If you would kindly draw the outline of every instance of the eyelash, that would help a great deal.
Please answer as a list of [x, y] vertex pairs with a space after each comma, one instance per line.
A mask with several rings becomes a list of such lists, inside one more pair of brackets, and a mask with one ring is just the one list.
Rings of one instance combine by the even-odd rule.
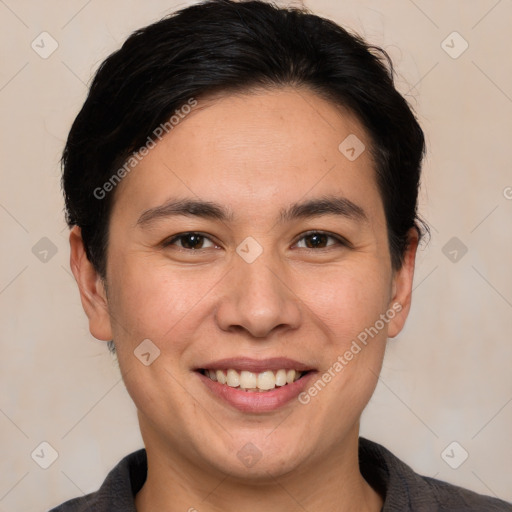
[[[324, 250], [337, 245], [339, 246], [352, 247], [349, 241], [342, 237], [326, 231], [316, 230], [312, 230], [302, 234], [293, 244], [295, 245], [307, 237], [314, 235], [324, 235], [336, 241], [337, 243], [328, 245], [319, 249], [305, 247], [301, 248], [312, 251]], [[209, 240], [212, 244], [217, 245], [209, 236], [200, 232], [192, 231], [178, 234], [169, 239], [165, 240], [162, 244], [162, 247], [165, 248], [172, 245], [177, 241], [191, 235], [199, 236]], [[182, 247], [178, 247], [179, 250], [194, 252], [203, 250], [205, 249], [190, 249]]]

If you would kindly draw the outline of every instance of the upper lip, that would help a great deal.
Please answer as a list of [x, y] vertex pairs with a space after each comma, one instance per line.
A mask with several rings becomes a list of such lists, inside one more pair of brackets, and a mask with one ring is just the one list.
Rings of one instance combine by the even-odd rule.
[[229, 369], [249, 371], [255, 373], [259, 373], [267, 370], [276, 371], [282, 369], [293, 369], [304, 372], [314, 369], [310, 366], [289, 358], [283, 357], [279, 357], [263, 359], [254, 359], [243, 357], [238, 358], [227, 358], [207, 363], [195, 369], [198, 370], [204, 369], [213, 370], [224, 370]]

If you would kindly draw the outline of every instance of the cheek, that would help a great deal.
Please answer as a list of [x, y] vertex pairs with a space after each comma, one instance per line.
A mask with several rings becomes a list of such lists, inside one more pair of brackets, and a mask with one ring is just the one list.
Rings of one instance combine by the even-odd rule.
[[335, 270], [330, 269], [320, 273], [303, 275], [299, 281], [297, 294], [314, 314], [317, 319], [332, 333], [343, 339], [356, 336], [366, 328], [374, 324], [381, 314], [387, 310], [391, 290], [388, 283], [388, 273], [382, 268], [378, 266], [353, 264], [341, 267]]
[[165, 262], [156, 264], [149, 258], [139, 258], [113, 270], [111, 275], [112, 287], [117, 292], [108, 302], [115, 327], [113, 332], [117, 337], [116, 341], [127, 338], [128, 344], [136, 345], [146, 338], [153, 340], [159, 346], [172, 342], [173, 350], [179, 350], [180, 340], [187, 338], [187, 332], [194, 324], [194, 319], [203, 314], [206, 303], [205, 296], [209, 293], [214, 293], [215, 284], [222, 277], [216, 272], [206, 273], [191, 269], [171, 269]]

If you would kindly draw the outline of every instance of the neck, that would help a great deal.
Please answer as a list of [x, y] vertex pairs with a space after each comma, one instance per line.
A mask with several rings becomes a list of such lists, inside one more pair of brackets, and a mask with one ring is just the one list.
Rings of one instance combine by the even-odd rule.
[[319, 460], [312, 461], [285, 475], [274, 476], [269, 473], [267, 478], [254, 482], [242, 481], [238, 478], [194, 465], [180, 456], [179, 452], [145, 441], [148, 460], [148, 475], [144, 485], [135, 498], [137, 512], [146, 512], [157, 510], [164, 512], [224, 512], [232, 510], [243, 510], [247, 512], [303, 512], [309, 510], [356, 512], [380, 512], [383, 499], [364, 479], [359, 471], [358, 448], [358, 428], [355, 432], [338, 448]]

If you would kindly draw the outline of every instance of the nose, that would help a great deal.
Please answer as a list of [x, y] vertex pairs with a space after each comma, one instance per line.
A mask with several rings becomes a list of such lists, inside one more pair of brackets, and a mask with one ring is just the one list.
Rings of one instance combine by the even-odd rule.
[[281, 331], [297, 329], [301, 321], [301, 313], [300, 300], [293, 292], [286, 281], [286, 273], [277, 269], [272, 269], [268, 262], [261, 256], [254, 263], [248, 263], [237, 256], [230, 273], [226, 276], [224, 290], [216, 310], [216, 320], [218, 325], [222, 330], [230, 332], [244, 331], [256, 338], [267, 338], [275, 331]]

